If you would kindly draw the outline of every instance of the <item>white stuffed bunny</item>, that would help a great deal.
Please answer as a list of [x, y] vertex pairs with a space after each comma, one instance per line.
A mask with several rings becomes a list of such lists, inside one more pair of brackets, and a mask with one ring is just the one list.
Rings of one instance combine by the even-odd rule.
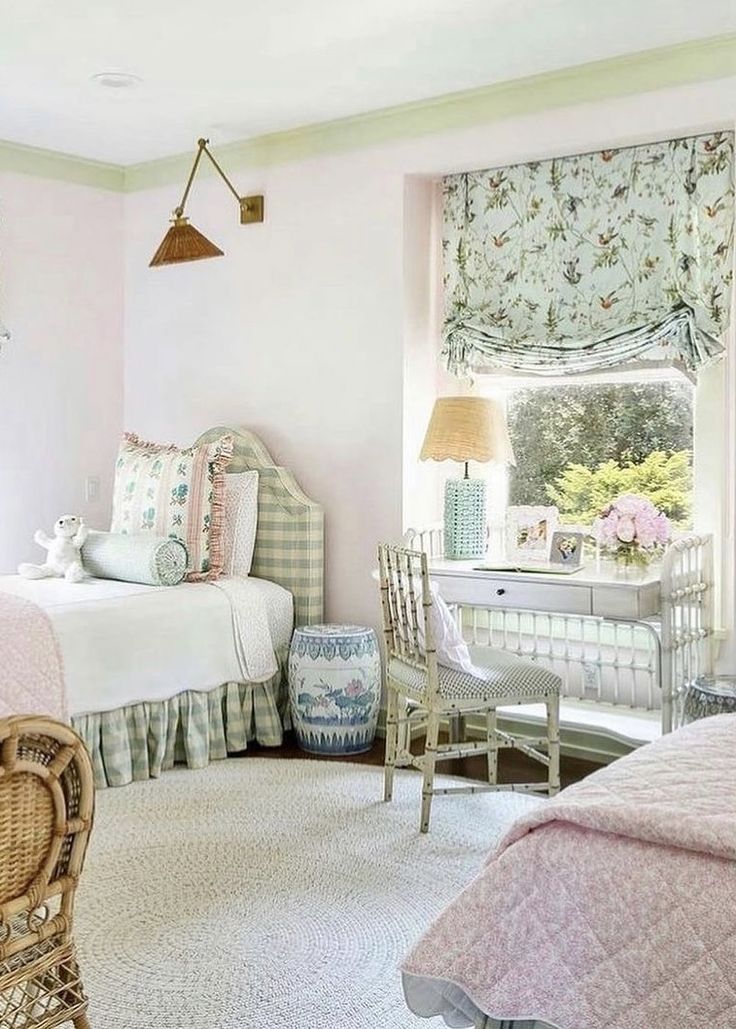
[[82, 518], [76, 515], [62, 515], [54, 525], [54, 538], [49, 538], [43, 530], [38, 530], [34, 537], [36, 543], [47, 550], [47, 557], [45, 563], [40, 565], [25, 563], [19, 565], [18, 571], [21, 576], [31, 579], [37, 579], [49, 577], [63, 577], [69, 582], [78, 583], [86, 576], [81, 558], [81, 550], [89, 531]]

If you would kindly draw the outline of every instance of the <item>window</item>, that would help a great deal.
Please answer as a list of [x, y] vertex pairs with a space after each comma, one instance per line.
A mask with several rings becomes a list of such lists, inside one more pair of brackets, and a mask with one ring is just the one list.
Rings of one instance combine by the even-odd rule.
[[717, 625], [729, 625], [733, 617], [733, 556], [729, 542], [733, 521], [733, 461], [731, 443], [734, 389], [730, 362], [715, 362], [700, 372], [696, 386], [675, 370], [621, 371], [586, 379], [479, 376], [475, 383], [478, 391], [499, 401], [505, 408], [517, 466], [474, 465], [475, 473], [488, 481], [488, 504], [491, 551], [500, 555], [504, 549], [507, 505], [558, 506], [563, 523], [590, 526], [599, 508], [625, 490], [646, 494], [672, 518], [675, 533], [692, 531], [714, 534], [717, 573], [715, 595]]
[[646, 496], [668, 515], [676, 529], [691, 529], [693, 510], [693, 422], [694, 386], [680, 377], [657, 381], [599, 382], [591, 384], [523, 385], [506, 391], [507, 419], [517, 461], [516, 467], [509, 470], [508, 501], [510, 505], [556, 505], [563, 523], [591, 525], [602, 508], [620, 494], [629, 492]]
[[[484, 376], [475, 380], [479, 391], [500, 401], [505, 410], [516, 459], [516, 467], [477, 466], [488, 482], [489, 517], [494, 541], [502, 547], [507, 505], [557, 506], [562, 523], [590, 527], [603, 506], [625, 491], [646, 495], [669, 515], [675, 531], [721, 531], [706, 514], [713, 501], [707, 501], [703, 487], [708, 464], [718, 449], [701, 409], [718, 404], [711, 388], [701, 391], [676, 370], [607, 373], [588, 378], [559, 378]], [[708, 471], [709, 491], [715, 491], [716, 484]]]

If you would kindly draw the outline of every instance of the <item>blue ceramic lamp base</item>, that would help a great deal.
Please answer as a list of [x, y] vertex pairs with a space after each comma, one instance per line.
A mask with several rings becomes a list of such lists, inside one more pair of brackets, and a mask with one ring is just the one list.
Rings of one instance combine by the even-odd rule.
[[445, 558], [455, 560], [484, 558], [487, 548], [486, 483], [480, 479], [463, 478], [447, 480], [445, 486], [445, 504], [444, 509], [445, 531]]

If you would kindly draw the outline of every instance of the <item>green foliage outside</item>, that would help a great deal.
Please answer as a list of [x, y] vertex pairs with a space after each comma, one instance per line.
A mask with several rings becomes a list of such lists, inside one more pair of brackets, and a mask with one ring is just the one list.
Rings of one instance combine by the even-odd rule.
[[553, 485], [546, 488], [549, 499], [558, 508], [563, 522], [591, 524], [605, 505], [622, 493], [635, 493], [647, 497], [670, 517], [675, 524], [685, 526], [690, 525], [692, 479], [689, 452], [681, 451], [671, 454], [655, 451], [640, 462], [621, 466], [611, 459], [592, 470], [577, 464], [568, 465]]
[[688, 383], [662, 382], [533, 388], [517, 391], [509, 397], [508, 418], [517, 464], [510, 477], [510, 504], [556, 504], [564, 522], [590, 524], [605, 505], [621, 493], [634, 492], [648, 497], [680, 527], [691, 526], [693, 391]]

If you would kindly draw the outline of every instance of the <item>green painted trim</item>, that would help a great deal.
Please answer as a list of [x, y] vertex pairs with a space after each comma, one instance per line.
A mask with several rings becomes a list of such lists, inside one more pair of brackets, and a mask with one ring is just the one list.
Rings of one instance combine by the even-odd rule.
[[[736, 33], [591, 63], [351, 117], [272, 134], [218, 147], [218, 155], [230, 170], [266, 166], [467, 127], [544, 110], [736, 75]], [[177, 183], [185, 178], [194, 154], [194, 142], [190, 153], [127, 167], [125, 171], [125, 190], [134, 191]]]
[[123, 191], [125, 184], [125, 169], [121, 166], [86, 159], [48, 150], [0, 141], [0, 171], [21, 174], [84, 185], [114, 191]]
[[[332, 153], [337, 153], [457, 129], [561, 107], [631, 95], [679, 85], [736, 76], [736, 34], [729, 34], [586, 64], [354, 116], [262, 136], [218, 147], [218, 154], [227, 164], [228, 170], [262, 167]], [[0, 170], [117, 191], [136, 191], [182, 182], [190, 168], [195, 148], [185, 154], [125, 167], [47, 150], [0, 141]], [[212, 174], [212, 168], [203, 164], [202, 174]]]

